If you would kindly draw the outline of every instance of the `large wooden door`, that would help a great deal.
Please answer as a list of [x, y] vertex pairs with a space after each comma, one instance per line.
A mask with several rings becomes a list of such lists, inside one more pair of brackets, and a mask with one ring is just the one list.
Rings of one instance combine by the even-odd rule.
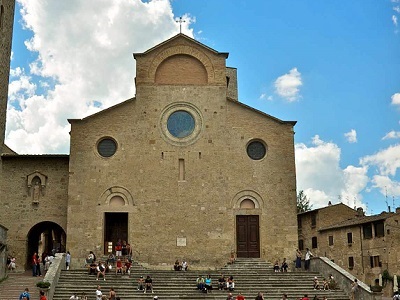
[[236, 223], [237, 245], [237, 257], [258, 258], [260, 257], [260, 252], [259, 229], [259, 215], [237, 215], [236, 218]]
[[[128, 238], [128, 213], [105, 213], [105, 240], [106, 244], [111, 241], [114, 246], [118, 240], [125, 241], [129, 243]], [[104, 252], [107, 253], [107, 249], [104, 249]]]

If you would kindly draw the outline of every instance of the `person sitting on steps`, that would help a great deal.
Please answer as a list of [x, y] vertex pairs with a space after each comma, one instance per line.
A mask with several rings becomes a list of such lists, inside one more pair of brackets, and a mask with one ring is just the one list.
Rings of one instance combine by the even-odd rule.
[[151, 275], [147, 275], [146, 279], [145, 280], [145, 287], [144, 292], [145, 294], [148, 290], [152, 292], [150, 293], [153, 293], [153, 289], [152, 280], [150, 276]]
[[182, 267], [178, 259], [177, 259], [174, 264], [174, 270], [177, 271], [181, 271], [182, 269]]
[[282, 263], [281, 266], [280, 271], [283, 272], [287, 272], [288, 270], [288, 265], [286, 259], [287, 258], [284, 258]]
[[97, 267], [97, 276], [96, 280], [99, 280], [99, 276], [102, 275], [103, 277], [104, 282], [106, 280], [105, 275], [106, 269], [103, 263], [103, 262], [100, 261], [98, 266]]

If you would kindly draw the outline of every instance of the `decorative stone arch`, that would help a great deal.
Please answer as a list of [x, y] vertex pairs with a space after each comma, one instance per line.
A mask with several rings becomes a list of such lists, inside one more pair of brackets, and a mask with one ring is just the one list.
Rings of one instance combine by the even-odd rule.
[[233, 198], [231, 204], [234, 209], [239, 209], [243, 208], [241, 206], [242, 202], [251, 200], [254, 204], [254, 209], [259, 209], [263, 207], [264, 205], [264, 201], [262, 197], [256, 192], [251, 190], [245, 190], [238, 192]]
[[207, 72], [208, 83], [213, 83], [215, 78], [214, 69], [213, 65], [209, 57], [202, 52], [195, 48], [189, 46], [183, 45], [178, 46], [173, 46], [166, 49], [158, 54], [153, 60], [149, 68], [148, 74], [148, 78], [155, 81], [156, 75], [157, 70], [161, 63], [166, 59], [173, 56], [182, 54], [194, 57], [202, 63]]
[[122, 199], [124, 203], [123, 206], [135, 206], [134, 200], [132, 195], [126, 188], [118, 186], [114, 186], [109, 188], [105, 191], [103, 193], [100, 197], [100, 202], [108, 206], [112, 205], [112, 201], [117, 198]]
[[33, 184], [34, 178], [37, 177], [40, 179], [40, 182], [43, 189], [46, 185], [47, 180], [47, 176], [46, 175], [39, 172], [40, 171], [36, 171], [32, 173], [27, 175], [27, 185], [29, 189]]

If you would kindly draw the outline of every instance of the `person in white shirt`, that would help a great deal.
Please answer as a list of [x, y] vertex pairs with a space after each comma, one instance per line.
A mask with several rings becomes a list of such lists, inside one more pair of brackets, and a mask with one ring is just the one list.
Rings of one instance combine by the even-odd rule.
[[310, 262], [310, 260], [313, 255], [309, 249], [310, 248], [306, 248], [305, 259], [305, 270], [309, 270]]
[[75, 292], [69, 299], [72, 300], [79, 300], [79, 298]]
[[102, 299], [102, 295], [101, 286], [97, 286], [96, 295], [96, 300], [100, 300]]

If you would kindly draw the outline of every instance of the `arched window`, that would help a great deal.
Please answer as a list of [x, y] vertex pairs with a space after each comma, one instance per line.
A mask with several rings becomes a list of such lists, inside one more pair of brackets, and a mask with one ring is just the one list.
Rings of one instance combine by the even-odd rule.
[[4, 7], [5, 6], [1, 5], [0, 10], [0, 29], [3, 29], [4, 19]]

